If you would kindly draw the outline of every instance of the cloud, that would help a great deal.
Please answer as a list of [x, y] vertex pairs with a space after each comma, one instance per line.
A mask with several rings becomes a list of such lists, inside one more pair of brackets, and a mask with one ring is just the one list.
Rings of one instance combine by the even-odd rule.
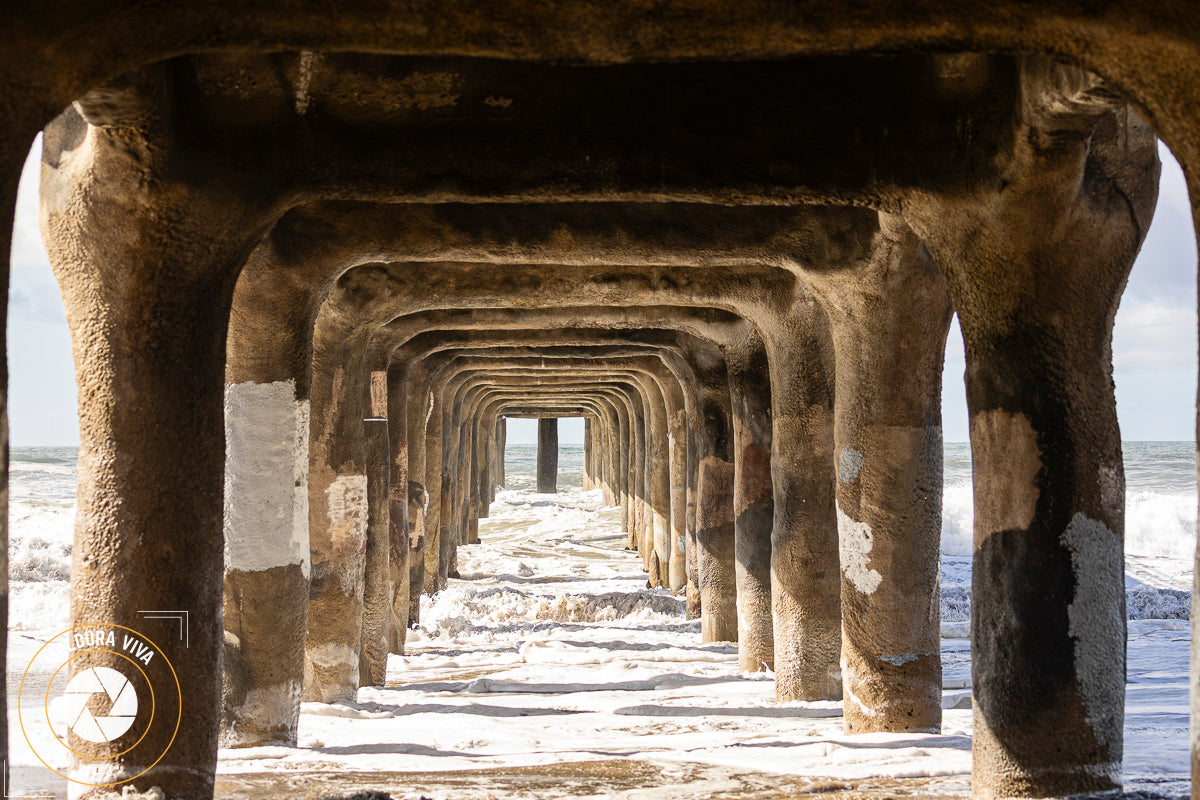
[[1118, 314], [1114, 331], [1114, 368], [1125, 368], [1170, 367], [1197, 370], [1197, 310], [1194, 304], [1186, 306], [1154, 301], [1136, 301], [1124, 305]]
[[1125, 298], [1153, 300], [1196, 308], [1197, 278], [1197, 259], [1196, 238], [1193, 231], [1192, 214], [1185, 179], [1181, 168], [1168, 149], [1160, 143], [1160, 154], [1163, 164], [1158, 201], [1154, 217], [1142, 248], [1131, 272]]
[[[1134, 266], [1116, 318], [1113, 341], [1114, 366], [1116, 370], [1170, 369], [1181, 371], [1180, 382], [1188, 375], [1194, 384], [1197, 367], [1197, 250], [1187, 189], [1182, 169], [1166, 147], [1160, 143], [1163, 171], [1156, 213], [1142, 249]], [[1191, 424], [1186, 431], [1179, 431], [1182, 438], [1192, 438]], [[1190, 408], [1194, 403], [1194, 396], [1185, 399]]]
[[43, 245], [38, 223], [38, 190], [40, 178], [41, 138], [40, 133], [35, 141], [25, 165], [20, 182], [13, 234], [10, 270], [10, 297], [9, 310], [10, 322], [23, 322], [34, 321], [65, 326], [65, 318], [58, 286], [51, 270]]

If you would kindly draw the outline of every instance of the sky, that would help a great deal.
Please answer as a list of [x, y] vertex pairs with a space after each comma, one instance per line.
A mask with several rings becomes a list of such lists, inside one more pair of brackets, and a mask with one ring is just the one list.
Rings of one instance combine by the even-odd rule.
[[[1124, 440], [1194, 440], [1197, 369], [1197, 254], [1186, 187], [1180, 167], [1162, 144], [1163, 175], [1155, 218], [1132, 273], [1115, 323], [1113, 353], [1119, 419]], [[59, 294], [42, 246], [37, 219], [37, 190], [40, 155], [40, 137], [33, 147], [21, 181], [13, 238], [8, 324], [9, 418], [12, 446], [78, 444], [76, 392], [67, 326]], [[955, 321], [948, 340], [943, 386], [943, 430], [946, 441], [967, 441], [968, 431], [963, 375], [965, 366], [961, 336]], [[507, 439], [509, 443], [536, 443], [536, 424], [531, 420], [513, 421]], [[582, 443], [582, 420], [561, 420], [560, 443]]]

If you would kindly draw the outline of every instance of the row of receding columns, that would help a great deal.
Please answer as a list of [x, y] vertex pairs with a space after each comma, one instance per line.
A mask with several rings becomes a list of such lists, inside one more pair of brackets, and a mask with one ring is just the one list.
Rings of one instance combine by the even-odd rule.
[[[47, 128], [42, 208], [48, 249], [66, 299], [81, 389], [80, 505], [72, 578], [74, 622], [130, 620], [138, 608], [193, 608], [192, 657], [178, 666], [194, 704], [176, 742], [138, 784], [185, 796], [210, 792], [216, 746], [295, 740], [300, 698], [333, 702], [381, 679], [386, 652], [400, 652], [416, 594], [443, 588], [499, 481], [498, 420], [510, 415], [581, 414], [591, 419], [593, 470], [655, 585], [685, 590], [706, 641], [738, 641], [740, 669], [774, 668], [779, 700], [843, 700], [847, 731], [936, 730], [940, 724], [938, 560], [941, 485], [940, 370], [952, 307], [962, 320], [977, 496], [973, 616], [975, 788], [980, 795], [1047, 795], [1110, 788], [1119, 782], [1123, 688], [1122, 471], [1109, 364], [1112, 314], [1153, 208], [1156, 153], [1149, 129], [1104, 93], [1046, 105], [1041, 67], [1022, 77], [1023, 112], [1005, 161], [1004, 186], [909, 194], [886, 212], [846, 206], [742, 208], [672, 203], [581, 212], [554, 204], [493, 204], [467, 209], [298, 200], [283, 190], [245, 192], [234, 173], [211, 172], [198, 184], [174, 161], [180, 150], [153, 115], [114, 121], [112, 96], [86, 98]], [[124, 777], [146, 766], [114, 751], [110, 761], [76, 767], [78, 777]]]

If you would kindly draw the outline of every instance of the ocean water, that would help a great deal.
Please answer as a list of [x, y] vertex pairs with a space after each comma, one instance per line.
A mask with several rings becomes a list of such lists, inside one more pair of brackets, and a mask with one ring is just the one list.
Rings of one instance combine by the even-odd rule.
[[[536, 485], [536, 445], [525, 445], [511, 444], [506, 447], [506, 489], [525, 491], [531, 491]], [[560, 444], [558, 464], [558, 489], [582, 488], [584, 448], [579, 445]]]
[[[1133, 555], [1187, 560], [1192, 558], [1196, 539], [1197, 489], [1194, 445], [1190, 442], [1125, 442], [1123, 448], [1126, 483], [1126, 552]], [[972, 551], [972, 524], [973, 516], [970, 451], [968, 443], [946, 443], [944, 450], [943, 553], [969, 556]]]
[[[1129, 442], [1124, 447], [1127, 489], [1126, 544], [1130, 618], [1186, 619], [1189, 615], [1191, 561], [1196, 539], [1197, 494], [1194, 449], [1192, 442]], [[10, 453], [10, 564], [11, 600], [10, 627], [19, 630], [41, 630], [65, 627], [75, 502], [75, 448], [13, 447]], [[972, 496], [969, 445], [962, 443], [945, 444], [945, 483], [943, 505], [943, 619], [948, 631], [962, 630], [969, 617], [969, 586], [972, 531]], [[506, 454], [506, 490], [530, 493], [535, 483], [536, 445], [509, 445]], [[560, 491], [578, 490], [582, 483], [583, 446], [560, 445], [558, 482]]]
[[61, 447], [14, 447], [10, 449], [9, 512], [9, 567], [10, 597], [9, 628], [19, 630], [65, 629], [68, 616], [70, 564], [76, 497], [75, 469], [77, 449]]
[[[682, 599], [648, 587], [639, 556], [626, 550], [617, 508], [599, 508], [600, 492], [581, 489], [582, 447], [561, 446], [558, 494], [533, 493], [536, 448], [513, 445], [508, 450], [506, 484], [480, 526], [481, 544], [460, 547], [457, 578], [434, 597], [422, 597], [420, 626], [409, 633], [405, 654], [389, 657], [386, 686], [360, 688], [355, 702], [302, 704], [298, 747], [271, 746], [220, 751], [218, 796], [289, 797], [319, 787], [336, 794], [363, 788], [366, 775], [404, 774], [404, 786], [376, 785], [404, 796], [457, 797], [468, 791], [504, 799], [634, 793], [648, 799], [775, 791], [811, 792], [833, 780], [875, 787], [875, 796], [965, 796], [971, 768], [970, 537], [970, 472], [966, 445], [946, 446], [946, 518], [941, 573], [943, 720], [941, 734], [844, 734], [840, 702], [776, 703], [771, 672], [739, 673], [735, 644], [700, 642], [699, 621], [685, 619]], [[1126, 788], [1184, 798], [1189, 788], [1188, 685], [1190, 570], [1196, 501], [1191, 442], [1128, 446], [1130, 552], [1126, 557], [1129, 622], [1124, 769]], [[46, 630], [65, 628], [73, 491], [73, 450], [14, 449], [12, 478], [13, 602], [10, 625], [26, 631], [9, 637], [10, 664], [27, 663]], [[63, 792], [21, 740], [10, 745], [13, 786], [23, 792]], [[528, 769], [558, 765], [552, 788], [543, 794], [532, 793]], [[45, 751], [50, 733], [34, 731], [32, 742]]]

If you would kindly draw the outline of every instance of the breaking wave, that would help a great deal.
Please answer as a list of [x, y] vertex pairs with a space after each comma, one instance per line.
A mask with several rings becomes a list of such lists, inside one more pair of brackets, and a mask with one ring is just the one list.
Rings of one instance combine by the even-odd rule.
[[544, 622], [586, 624], [622, 621], [642, 627], [678, 626], [698, 626], [698, 622], [683, 621], [684, 601], [660, 591], [611, 592], [595, 595], [569, 594], [542, 595], [506, 588], [476, 589], [472, 587], [453, 586], [430, 598], [422, 598], [421, 627], [427, 637], [458, 639], [497, 636], [530, 629], [530, 623]]

